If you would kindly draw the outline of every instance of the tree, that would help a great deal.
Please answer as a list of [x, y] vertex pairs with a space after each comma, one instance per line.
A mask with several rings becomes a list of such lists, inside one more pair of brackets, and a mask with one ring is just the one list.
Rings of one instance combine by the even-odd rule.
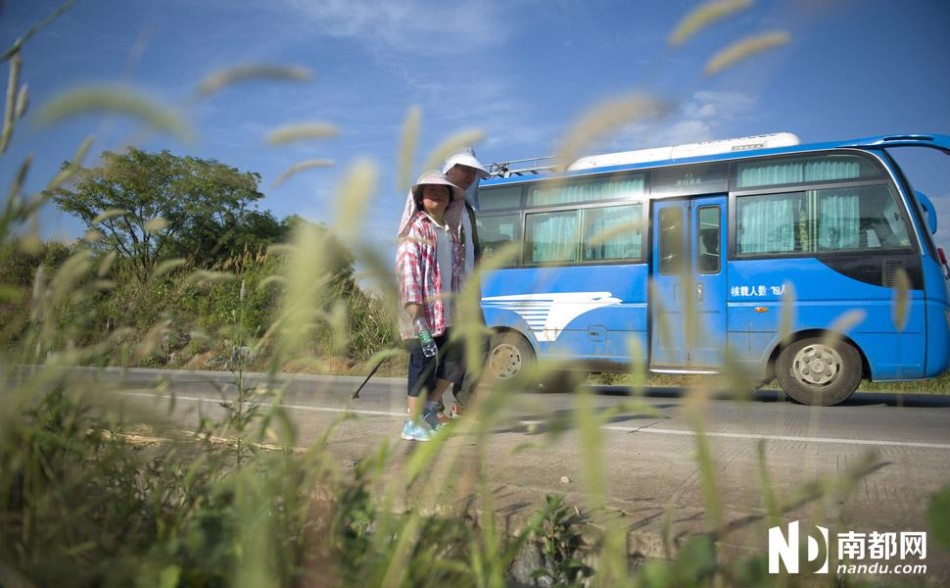
[[57, 189], [51, 195], [61, 209], [80, 218], [89, 230], [97, 231], [103, 235], [100, 245], [115, 250], [132, 265], [135, 275], [142, 280], [146, 279], [160, 262], [174, 256], [192, 256], [201, 266], [210, 265], [203, 255], [217, 256], [221, 246], [250, 213], [262, 215], [247, 208], [264, 196], [258, 190], [259, 174], [241, 171], [216, 161], [176, 156], [165, 150], [159, 153], [149, 153], [133, 147], [122, 153], [103, 152], [100, 167], [80, 169], [71, 184]]
[[264, 250], [271, 244], [286, 242], [289, 237], [290, 229], [287, 218], [281, 221], [277, 220], [270, 211], [246, 210], [239, 218], [227, 219], [220, 223], [215, 219], [209, 219], [203, 223], [196, 223], [186, 234], [182, 234], [171, 243], [168, 252], [169, 256], [188, 258], [198, 267], [210, 268], [218, 262], [234, 257], [248, 251], [255, 253]]

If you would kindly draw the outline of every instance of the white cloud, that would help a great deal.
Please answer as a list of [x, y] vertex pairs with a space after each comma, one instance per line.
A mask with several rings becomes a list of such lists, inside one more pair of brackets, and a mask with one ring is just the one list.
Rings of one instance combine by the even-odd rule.
[[675, 145], [713, 140], [715, 132], [713, 128], [715, 123], [709, 119], [697, 118], [680, 120], [660, 131], [657, 144], [667, 145]]
[[747, 120], [755, 117], [759, 103], [757, 97], [739, 92], [720, 92], [704, 90], [695, 93], [689, 98], [678, 104], [668, 115], [626, 126], [603, 145], [609, 150], [626, 150], [669, 146], [729, 138], [736, 135], [732, 129], [748, 127]]
[[477, 0], [464, 0], [448, 3], [432, 0], [286, 0], [288, 6], [306, 21], [300, 24], [312, 28], [312, 34], [357, 39], [366, 42], [380, 42], [389, 50], [408, 54], [444, 55], [471, 51], [501, 42], [506, 38], [504, 21], [496, 12], [496, 4]]
[[738, 92], [699, 91], [681, 105], [681, 111], [684, 117], [691, 119], [707, 120], [718, 119], [728, 122], [747, 115], [757, 107], [758, 103], [757, 97]]

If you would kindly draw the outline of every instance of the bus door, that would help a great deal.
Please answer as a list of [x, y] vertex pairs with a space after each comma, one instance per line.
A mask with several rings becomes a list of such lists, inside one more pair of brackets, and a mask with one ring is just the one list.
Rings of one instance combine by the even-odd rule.
[[652, 285], [650, 302], [651, 332], [651, 369], [692, 370], [716, 369], [723, 365], [726, 340], [726, 309], [727, 291], [724, 254], [726, 250], [726, 196], [722, 195], [684, 200], [658, 200], [654, 202], [652, 225]]

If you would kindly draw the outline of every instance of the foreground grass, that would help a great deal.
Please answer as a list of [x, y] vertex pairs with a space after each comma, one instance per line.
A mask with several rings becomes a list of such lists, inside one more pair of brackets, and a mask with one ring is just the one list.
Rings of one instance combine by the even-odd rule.
[[[648, 413], [649, 408], [630, 398], [603, 415], [594, 410], [589, 391], [578, 387], [572, 423], [583, 449], [585, 498], [572, 502], [553, 494], [516, 528], [503, 530], [484, 458], [489, 436], [503, 424], [518, 391], [552, 375], [540, 370], [484, 390], [472, 419], [460, 422], [466, 439], [475, 439], [460, 453], [447, 436], [402, 452], [385, 442], [353, 464], [340, 464], [329, 447], [336, 426], [349, 418], [344, 415], [315, 442], [302, 447], [290, 416], [280, 407], [283, 390], [276, 384], [248, 387], [242, 365], [234, 374], [233, 390], [222, 394], [221, 410], [200, 414], [196, 428], [182, 431], [173, 415], [176, 400], [159, 385], [153, 395], [167, 398], [166, 410], [142, 412], [104, 396], [95, 384], [74, 379], [68, 357], [58, 356], [41, 363], [25, 378], [11, 378], [11, 365], [5, 363], [0, 398], [0, 585], [71, 585], [216, 586], [223, 585], [418, 586], [451, 583], [461, 586], [578, 586], [799, 586], [795, 577], [768, 575], [765, 551], [725, 556], [715, 540], [724, 530], [716, 488], [716, 464], [704, 438], [702, 416], [696, 413], [696, 463], [707, 499], [708, 534], [678, 538], [668, 560], [632, 559], [626, 544], [628, 530], [621, 519], [603, 518], [608, 494], [601, 427], [612, 416]], [[819, 504], [843, 501], [873, 469], [874, 459], [822, 481], [804, 481], [791, 497], [776, 497], [766, 477], [759, 481], [767, 516], [778, 521], [797, 495]], [[534, 444], [556, 443], [564, 418], [551, 415]], [[863, 583], [840, 577], [807, 580], [809, 586], [855, 586]], [[684, 388], [685, 408], [694, 407], [704, 387]], [[665, 533], [675, 536], [674, 513], [670, 511]], [[931, 525], [947, 513], [932, 506]], [[765, 453], [760, 467], [769, 471]]]

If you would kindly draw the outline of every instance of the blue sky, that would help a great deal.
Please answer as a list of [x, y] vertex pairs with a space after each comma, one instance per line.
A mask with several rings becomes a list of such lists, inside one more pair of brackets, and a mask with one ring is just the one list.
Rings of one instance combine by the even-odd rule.
[[[395, 178], [402, 128], [412, 106], [421, 108], [422, 122], [413, 176], [441, 141], [465, 129], [481, 129], [485, 137], [476, 147], [483, 162], [552, 154], [571, 124], [602, 102], [639, 91], [671, 105], [669, 116], [620, 127], [589, 148], [590, 152], [625, 150], [789, 130], [809, 142], [908, 132], [950, 133], [950, 81], [945, 60], [950, 51], [950, 3], [946, 0], [761, 0], [699, 32], [675, 49], [666, 41], [679, 21], [702, 2], [679, 0], [459, 0], [451, 3], [432, 0], [80, 0], [67, 12], [28, 42], [23, 51], [23, 79], [29, 84], [33, 112], [57, 94], [87, 84], [123, 84], [181, 112], [196, 133], [192, 142], [155, 134], [136, 144], [144, 148], [211, 158], [262, 176], [263, 207], [281, 217], [296, 213], [316, 221], [332, 222], [339, 182], [353, 163], [369, 159], [380, 172], [364, 234], [381, 248], [390, 248], [404, 198]], [[0, 161], [0, 179], [8, 185], [19, 162], [30, 152], [34, 161], [27, 188], [38, 191], [88, 134], [96, 138], [87, 164], [94, 164], [96, 155], [141, 136], [126, 118], [89, 115], [44, 129], [30, 122], [19, 128], [9, 152]], [[314, 73], [310, 82], [257, 80], [229, 86], [199, 102], [191, 101], [198, 83], [215, 71], [246, 64], [276, 64], [307, 68]], [[950, 159], [937, 154], [907, 159], [917, 186], [935, 199], [943, 220], [937, 239], [950, 249]], [[706, 63], [717, 52], [739, 39], [772, 31], [787, 31], [789, 43], [749, 57], [713, 77], [702, 74]], [[0, 4], [0, 42], [3, 48], [61, 4], [58, 0], [12, 0]], [[278, 127], [307, 121], [335, 124], [338, 137], [271, 146], [264, 137]], [[50, 211], [43, 218], [43, 231], [50, 236], [77, 237], [77, 223]], [[294, 163], [315, 158], [334, 160], [334, 167], [306, 170], [275, 186], [274, 181]]]

